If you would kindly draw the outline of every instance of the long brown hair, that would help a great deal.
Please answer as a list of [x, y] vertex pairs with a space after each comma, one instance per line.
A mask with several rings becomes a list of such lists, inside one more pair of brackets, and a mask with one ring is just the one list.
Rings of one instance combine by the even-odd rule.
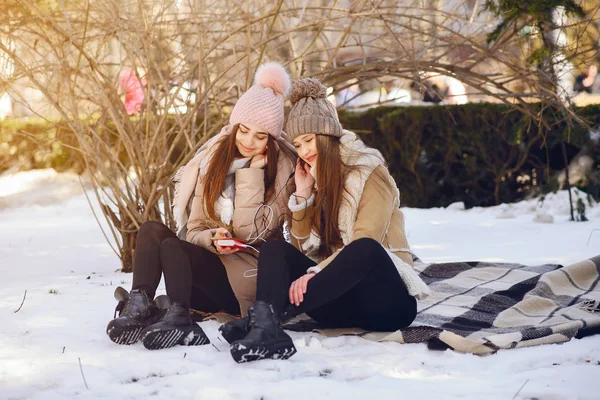
[[347, 170], [348, 169], [341, 159], [339, 138], [325, 135], [316, 135], [316, 143], [318, 158], [317, 170], [316, 175], [317, 188], [315, 200], [315, 213], [313, 219], [312, 225], [314, 229], [320, 237], [321, 241], [318, 253], [320, 257], [327, 257], [332, 254], [332, 249], [343, 246], [338, 220], [340, 206], [343, 198], [344, 186]]
[[[236, 157], [242, 157], [236, 146], [236, 135], [239, 128], [239, 123], [233, 126], [231, 134], [227, 136], [216, 144], [216, 149], [210, 162], [204, 180], [204, 200], [205, 214], [211, 219], [215, 221], [221, 219], [216, 215], [215, 208], [215, 203], [223, 191], [226, 177], [231, 166]], [[275, 140], [269, 133], [266, 152], [267, 158], [267, 164], [265, 168], [264, 180], [265, 184], [265, 201], [271, 198], [275, 189], [275, 178], [276, 180], [279, 152]]]

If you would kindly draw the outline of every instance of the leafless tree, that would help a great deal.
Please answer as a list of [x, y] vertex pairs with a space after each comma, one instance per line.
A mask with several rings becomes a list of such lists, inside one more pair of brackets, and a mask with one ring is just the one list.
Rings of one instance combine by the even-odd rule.
[[[577, 119], [563, 99], [540, 83], [539, 71], [523, 60], [527, 40], [518, 32], [508, 33], [488, 46], [486, 38], [496, 21], [481, 10], [481, 2], [476, 0], [275, 0], [92, 0], [4, 0], [0, 7], [0, 59], [10, 59], [14, 68], [2, 79], [0, 89], [9, 88], [17, 98], [24, 84], [40, 90], [60, 120], [66, 121], [77, 138], [79, 151], [88, 169], [124, 271], [131, 271], [135, 236], [140, 225], [148, 219], [161, 220], [173, 228], [170, 177], [186, 162], [201, 142], [220, 129], [237, 97], [252, 84], [253, 73], [261, 62], [275, 59], [285, 64], [293, 76], [315, 75], [337, 92], [356, 84], [394, 79], [401, 85], [425, 80], [425, 74], [438, 74], [454, 78], [467, 85], [469, 97], [503, 102], [531, 116], [532, 123], [545, 124], [538, 107], [552, 108]], [[123, 104], [120, 78], [124, 69], [129, 68], [143, 87], [144, 101], [139, 115], [130, 116]], [[575, 50], [578, 57], [590, 54], [590, 43]], [[575, 29], [591, 21], [569, 21]]]

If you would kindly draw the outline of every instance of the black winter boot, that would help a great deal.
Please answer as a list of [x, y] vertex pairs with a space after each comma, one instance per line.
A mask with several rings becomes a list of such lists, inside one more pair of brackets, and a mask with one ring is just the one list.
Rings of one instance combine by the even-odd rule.
[[290, 336], [285, 333], [278, 318], [271, 305], [258, 299], [248, 310], [249, 324], [250, 330], [248, 334], [245, 338], [232, 343], [230, 351], [233, 358], [236, 362], [240, 363], [258, 360], [267, 358], [274, 359], [285, 359], [289, 358], [296, 353], [296, 349]]
[[226, 341], [231, 344], [235, 341], [240, 340], [246, 337], [250, 330], [249, 323], [249, 317], [247, 316], [240, 319], [236, 319], [228, 322], [220, 326], [218, 329], [221, 334]]
[[119, 317], [110, 321], [107, 327], [107, 333], [110, 339], [115, 343], [129, 345], [137, 342], [141, 337], [142, 330], [156, 321], [159, 313], [159, 309], [144, 291], [138, 290], [132, 290], [131, 293], [119, 286], [114, 293], [115, 299], [119, 301], [113, 319], [119, 311]]
[[192, 346], [210, 344], [209, 340], [200, 326], [192, 320], [188, 308], [182, 304], [177, 302], [172, 302], [165, 296], [164, 304], [159, 304], [160, 308], [167, 309], [157, 322], [147, 327], [142, 333], [142, 342], [147, 349], [154, 350], [168, 348], [178, 345]]
[[[223, 337], [227, 342], [231, 344], [235, 341], [240, 340], [246, 337], [250, 330], [249, 321], [250, 321], [248, 316], [242, 318], [233, 320], [221, 325], [218, 329]], [[291, 319], [295, 316], [294, 310], [292, 308], [289, 304], [288, 305], [281, 317], [281, 323], [284, 323]]]

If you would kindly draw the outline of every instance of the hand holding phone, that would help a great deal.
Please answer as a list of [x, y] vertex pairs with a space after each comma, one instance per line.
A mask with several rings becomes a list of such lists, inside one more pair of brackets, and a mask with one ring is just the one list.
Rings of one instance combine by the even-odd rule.
[[239, 239], [231, 238], [215, 238], [214, 242], [216, 246], [222, 247], [230, 249], [235, 249], [242, 250], [246, 248], [247, 247], [243, 240]]
[[216, 241], [223, 240], [228, 240], [232, 238], [231, 233], [226, 229], [222, 227], [218, 227], [214, 232], [212, 239], [213, 243], [213, 247], [216, 249], [216, 253], [222, 255], [226, 255], [234, 253], [240, 250], [239, 248], [222, 246]]

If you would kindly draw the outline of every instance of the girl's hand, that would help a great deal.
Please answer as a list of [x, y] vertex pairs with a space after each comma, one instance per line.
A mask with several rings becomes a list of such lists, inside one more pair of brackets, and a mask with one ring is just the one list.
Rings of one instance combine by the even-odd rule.
[[314, 177], [310, 173], [310, 165], [306, 163], [302, 162], [298, 157], [295, 172], [296, 196], [302, 198], [306, 200], [311, 196], [315, 182]]
[[264, 168], [267, 164], [268, 159], [266, 154], [260, 154], [255, 156], [251, 158], [250, 168], [255, 168], [260, 169]]
[[[217, 245], [213, 242], [213, 244], [218, 254], [223, 255], [224, 255], [232, 254], [240, 250], [238, 248], [226, 247], [219, 246]], [[231, 233], [226, 229], [221, 227], [217, 228], [212, 239], [214, 240], [224, 238], [228, 238], [232, 237]]]
[[299, 306], [302, 301], [307, 290], [307, 284], [309, 280], [313, 278], [316, 274], [310, 273], [299, 278], [292, 283], [289, 289], [289, 299], [290, 303]]
[[227, 255], [235, 253], [239, 251], [240, 250], [239, 248], [231, 247], [224, 247], [216, 245], [215, 246], [216, 250], [219, 255]]

